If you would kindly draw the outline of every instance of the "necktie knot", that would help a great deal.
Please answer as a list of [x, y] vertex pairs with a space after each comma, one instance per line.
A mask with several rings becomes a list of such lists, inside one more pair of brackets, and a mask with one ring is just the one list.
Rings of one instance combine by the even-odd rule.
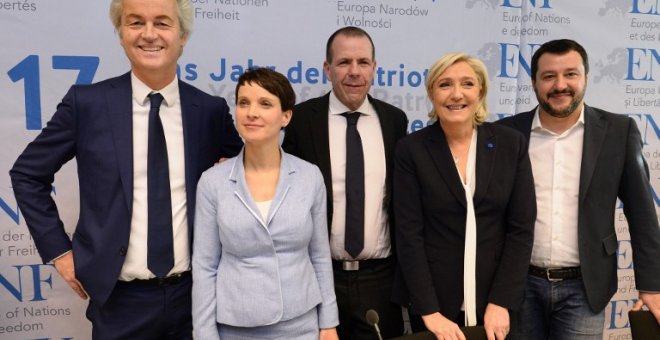
[[160, 93], [151, 93], [147, 96], [150, 100], [150, 107], [151, 109], [155, 109], [160, 108], [160, 106], [164, 98], [163, 97]]
[[361, 114], [360, 112], [345, 112], [345, 113], [340, 114], [346, 118], [348, 126], [349, 125], [356, 125], [359, 118]]

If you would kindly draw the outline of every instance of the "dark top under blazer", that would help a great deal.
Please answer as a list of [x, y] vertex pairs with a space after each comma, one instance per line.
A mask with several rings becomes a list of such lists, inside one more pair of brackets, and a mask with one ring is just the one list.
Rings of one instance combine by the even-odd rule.
[[[329, 93], [323, 96], [311, 99], [295, 106], [291, 120], [286, 130], [282, 148], [287, 152], [314, 164], [320, 168], [326, 186], [327, 198], [328, 229], [332, 225], [333, 203], [332, 179], [329, 144], [328, 112], [329, 108]], [[378, 115], [383, 138], [386, 166], [386, 189], [383, 206], [388, 208], [391, 237], [392, 242], [394, 238], [393, 230], [394, 226], [391, 202], [392, 182], [392, 165], [395, 146], [398, 140], [406, 135], [407, 123], [407, 117], [403, 111], [391, 105], [368, 96], [369, 101]]]
[[[128, 246], [132, 211], [133, 190], [132, 95], [130, 72], [118, 77], [108, 79], [92, 85], [75, 85], [70, 88], [45, 128], [18, 158], [10, 172], [13, 188], [18, 204], [44, 263], [45, 263], [73, 248], [76, 276], [96, 304], [103, 305], [117, 282]], [[188, 231], [191, 242], [197, 182], [202, 173], [221, 157], [232, 157], [240, 151], [242, 143], [235, 129], [225, 100], [205, 93], [179, 80], [179, 86], [184, 144]], [[55, 173], [66, 163], [76, 157], [80, 196], [79, 219], [71, 242], [58, 215], [56, 204], [50, 196]]]
[[[400, 272], [395, 283], [395, 301], [404, 304], [411, 303], [413, 313], [424, 315], [437, 312], [451, 319], [456, 319], [463, 301], [463, 267], [467, 203], [463, 187], [444, 133], [438, 122], [402, 139], [396, 148], [394, 180], [394, 205], [397, 234], [397, 252]], [[476, 186], [473, 199], [477, 229], [476, 294], [477, 317], [482, 324], [486, 305], [492, 303], [513, 310], [517, 309], [522, 301], [529, 262], [531, 255], [536, 207], [532, 172], [524, 137], [514, 130], [490, 123], [484, 123], [477, 127], [476, 159], [475, 172]]]
[[[590, 307], [595, 313], [603, 310], [617, 289], [617, 239], [614, 223], [614, 214], [617, 197], [625, 204], [623, 210], [627, 219], [632, 243], [636, 283], [637, 290], [660, 291], [660, 231], [650, 185], [648, 168], [642, 153], [642, 143], [636, 123], [630, 117], [611, 113], [585, 105], [584, 110], [585, 126], [579, 189], [578, 233], [579, 255], [582, 275]], [[532, 123], [536, 109], [498, 121], [520, 131], [529, 139]]]

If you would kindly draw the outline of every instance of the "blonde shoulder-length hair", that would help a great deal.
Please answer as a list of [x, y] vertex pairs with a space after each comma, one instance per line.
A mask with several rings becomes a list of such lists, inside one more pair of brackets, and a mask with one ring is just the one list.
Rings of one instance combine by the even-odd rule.
[[[427, 76], [426, 83], [427, 96], [432, 99], [432, 92], [434, 84], [439, 77], [451, 66], [459, 62], [466, 62], [473, 70], [476, 74], [480, 89], [479, 102], [476, 112], [474, 114], [474, 121], [475, 125], [479, 125], [487, 120], [488, 114], [486, 99], [488, 90], [488, 78], [487, 69], [483, 62], [475, 57], [464, 53], [451, 53], [443, 56], [435, 62], [430, 68]], [[437, 120], [437, 113], [434, 107], [428, 115], [432, 121]]]

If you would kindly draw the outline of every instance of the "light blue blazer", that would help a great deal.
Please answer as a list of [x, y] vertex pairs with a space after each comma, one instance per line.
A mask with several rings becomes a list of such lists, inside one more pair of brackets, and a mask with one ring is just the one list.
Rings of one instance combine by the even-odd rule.
[[193, 246], [193, 282], [192, 305], [194, 333], [197, 339], [219, 339], [217, 323], [243, 327], [270, 325], [299, 316], [313, 308], [317, 308], [320, 328], [332, 328], [339, 324], [327, 230], [325, 185], [319, 169], [314, 165], [282, 151], [280, 177], [267, 219], [264, 221], [248, 189], [244, 175], [243, 156], [242, 150], [237, 157], [227, 160], [205, 172], [198, 183]]

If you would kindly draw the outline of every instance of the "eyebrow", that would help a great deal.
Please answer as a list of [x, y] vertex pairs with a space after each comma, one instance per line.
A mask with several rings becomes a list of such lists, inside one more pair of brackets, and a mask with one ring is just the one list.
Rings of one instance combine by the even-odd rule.
[[539, 74], [543, 75], [546, 74], [558, 73], [562, 73], [570, 71], [576, 71], [580, 73], [581, 73], [580, 68], [578, 67], [570, 67], [572, 68], [568, 68], [560, 70], [553, 69], [551, 70], [544, 70], [546, 71], [541, 70], [540, 69]]
[[[478, 81], [478, 77], [468, 76], [464, 76], [466, 77], [461, 77], [457, 79], [461, 81], [468, 80]], [[454, 78], [446, 77], [442, 77], [444, 78], [438, 78], [438, 80], [437, 81], [454, 80]]]
[[[130, 13], [126, 15], [126, 19], [143, 19], [145, 18], [141, 15], [133, 13]], [[154, 20], [167, 20], [174, 21], [174, 19], [167, 15], [158, 15], [160, 16], [156, 16]]]
[[373, 62], [373, 60], [371, 58], [367, 57], [338, 57], [340, 58], [335, 58], [335, 60], [340, 61], [351, 61], [355, 60], [361, 62], [367, 61], [368, 62]]

